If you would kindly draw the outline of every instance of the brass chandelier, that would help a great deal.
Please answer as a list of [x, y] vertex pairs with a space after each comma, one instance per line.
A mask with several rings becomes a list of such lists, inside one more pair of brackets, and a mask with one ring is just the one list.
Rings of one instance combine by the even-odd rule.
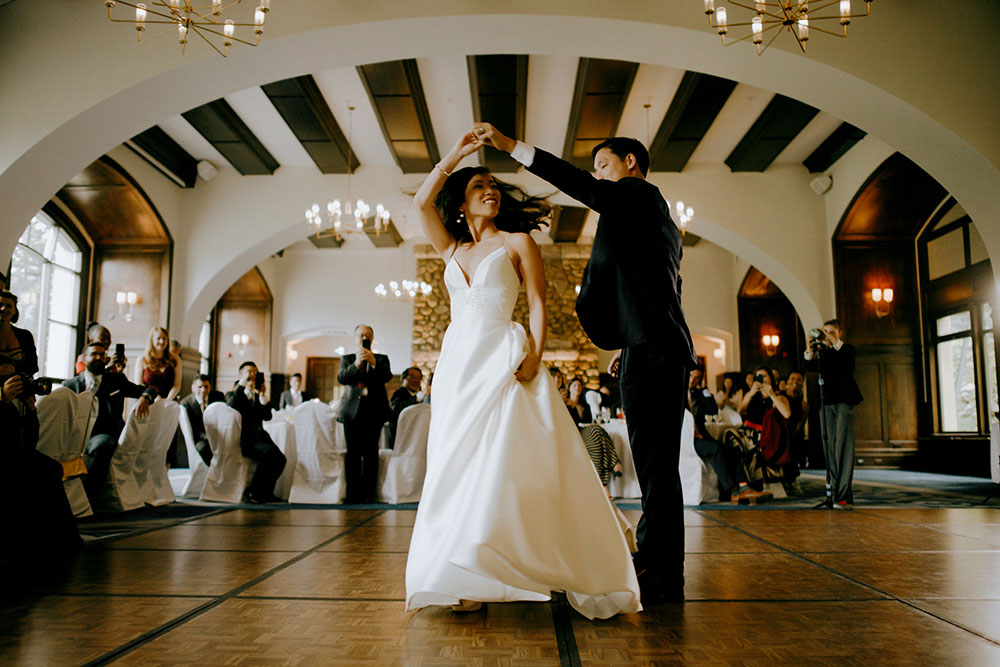
[[[809, 0], [774, 0], [770, 1], [756, 0], [752, 3], [727, 0], [727, 4], [753, 14], [749, 21], [730, 23], [726, 6], [716, 7], [716, 0], [704, 0], [704, 12], [709, 18], [709, 24], [720, 34], [724, 47], [750, 39], [756, 47], [757, 54], [761, 55], [782, 32], [788, 32], [794, 37], [802, 52], [806, 52], [806, 43], [809, 39], [811, 30], [838, 37], [846, 37], [851, 19], [867, 17], [870, 13], [872, 0], [864, 0], [867, 11], [863, 14], [853, 14], [851, 0], [813, 0], [810, 6]], [[725, 41], [730, 27], [750, 27], [750, 33], [732, 42]], [[816, 24], [829, 25], [836, 20], [842, 27], [842, 33], [828, 30]], [[764, 43], [765, 33], [770, 33], [770, 38]]]
[[307, 224], [317, 238], [333, 237], [342, 242], [344, 236], [355, 234], [367, 235], [366, 227], [369, 223], [377, 236], [389, 228], [391, 214], [381, 203], [377, 203], [373, 212], [371, 206], [361, 199], [356, 200], [352, 205], [351, 196], [351, 175], [353, 171], [352, 139], [354, 106], [348, 106], [349, 122], [347, 168], [347, 187], [346, 198], [342, 206], [340, 199], [333, 199], [326, 204], [326, 226], [324, 226], [323, 210], [317, 202], [305, 210], [305, 219]]
[[[254, 21], [250, 23], [221, 18], [222, 13], [240, 4], [242, 0], [212, 0], [198, 3], [187, 0], [149, 0], [135, 3], [124, 0], [105, 0], [109, 21], [134, 25], [140, 44], [147, 25], [167, 25], [171, 27], [151, 37], [147, 41], [175, 31], [183, 54], [191, 32], [198, 36], [221, 56], [227, 57], [229, 48], [234, 42], [256, 47], [260, 41], [266, 16], [270, 9], [270, 0], [259, 0], [259, 4], [254, 11]], [[134, 18], [114, 18], [113, 11], [119, 3], [135, 10]], [[236, 28], [252, 28], [255, 36], [253, 42], [236, 36]], [[221, 41], [222, 49], [215, 44]]]

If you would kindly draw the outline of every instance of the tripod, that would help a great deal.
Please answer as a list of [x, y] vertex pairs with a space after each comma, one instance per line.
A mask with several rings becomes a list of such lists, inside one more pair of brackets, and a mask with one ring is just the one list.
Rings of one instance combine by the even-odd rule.
[[[825, 445], [826, 434], [827, 430], [826, 425], [825, 402], [823, 366], [821, 361], [821, 357], [824, 346], [819, 344], [810, 343], [817, 361], [817, 366], [819, 373], [818, 382], [820, 398], [820, 439], [824, 444], [823, 450], [825, 457], [827, 449]], [[812, 509], [833, 509], [833, 501], [832, 488], [830, 474], [830, 461], [825, 461], [826, 476], [825, 493], [824, 499], [812, 507]]]

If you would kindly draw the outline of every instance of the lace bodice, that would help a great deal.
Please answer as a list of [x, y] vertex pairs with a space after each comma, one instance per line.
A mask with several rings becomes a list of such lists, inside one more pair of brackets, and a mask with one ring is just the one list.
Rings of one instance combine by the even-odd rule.
[[449, 260], [443, 277], [451, 298], [451, 316], [453, 321], [471, 316], [486, 319], [495, 319], [510, 320], [515, 306], [520, 288], [520, 281], [504, 247], [501, 246], [481, 260], [469, 282], [453, 257]]

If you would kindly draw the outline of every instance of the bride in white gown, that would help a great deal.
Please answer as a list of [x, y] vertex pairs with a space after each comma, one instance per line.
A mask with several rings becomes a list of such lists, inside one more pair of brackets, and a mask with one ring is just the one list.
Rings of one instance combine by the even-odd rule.
[[[406, 572], [407, 610], [433, 605], [455, 605], [456, 611], [474, 611], [485, 601], [549, 601], [551, 591], [565, 591], [570, 604], [588, 619], [641, 610], [638, 586], [623, 528], [627, 522], [609, 502], [576, 428], [548, 373], [538, 373], [546, 334], [544, 271], [540, 251], [528, 233], [548, 211], [541, 199], [525, 198], [519, 190], [497, 183], [485, 168], [468, 168], [450, 173], [463, 158], [483, 145], [471, 133], [464, 135], [427, 178], [414, 198], [427, 236], [446, 263], [444, 279], [451, 298], [451, 318], [436, 369], [425, 482], [413, 532]], [[531, 338], [511, 317], [522, 283], [529, 299]]]

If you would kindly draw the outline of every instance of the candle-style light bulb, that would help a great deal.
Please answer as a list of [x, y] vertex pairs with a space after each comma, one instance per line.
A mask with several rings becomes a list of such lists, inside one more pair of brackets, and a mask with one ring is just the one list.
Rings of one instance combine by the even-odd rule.
[[894, 294], [894, 290], [891, 288], [884, 288], [883, 291], [883, 299], [887, 304], [893, 301]]
[[223, 43], [227, 47], [232, 45], [232, 37], [234, 36], [235, 28], [235, 22], [231, 19], [227, 19], [223, 27], [223, 32], [225, 37]]
[[212, 0], [212, 14], [217, 15], [220, 13], [221, 9], [222, 0]]
[[723, 40], [728, 31], [727, 20], [727, 11], [725, 7], [719, 7], [715, 13], [718, 34], [723, 36]]
[[127, 302], [130, 306], [138, 303], [138, 297], [137, 293], [133, 291], [129, 291], [127, 294]]
[[871, 291], [871, 296], [873, 301], [877, 303], [882, 301], [883, 297], [883, 291], [879, 288], [873, 288]]
[[183, 23], [179, 23], [177, 27], [178, 27], [178, 40], [182, 45], [187, 43], [187, 35], [188, 29]]
[[262, 28], [265, 21], [266, 13], [259, 8], [256, 8], [254, 16], [255, 28], [255, 33], [259, 36], [262, 32]]
[[798, 19], [798, 32], [799, 40], [803, 42], [808, 41], [809, 37], [809, 22], [808, 15], [804, 14]]
[[752, 18], [752, 39], [753, 43], [758, 45], [762, 43], [763, 22], [761, 16], [756, 16]]
[[714, 0], [704, 0], [704, 6], [706, 14], [710, 15], [715, 12]]
[[135, 12], [136, 30], [140, 32], [145, 29], [145, 24], [147, 13], [145, 3], [137, 3]]

